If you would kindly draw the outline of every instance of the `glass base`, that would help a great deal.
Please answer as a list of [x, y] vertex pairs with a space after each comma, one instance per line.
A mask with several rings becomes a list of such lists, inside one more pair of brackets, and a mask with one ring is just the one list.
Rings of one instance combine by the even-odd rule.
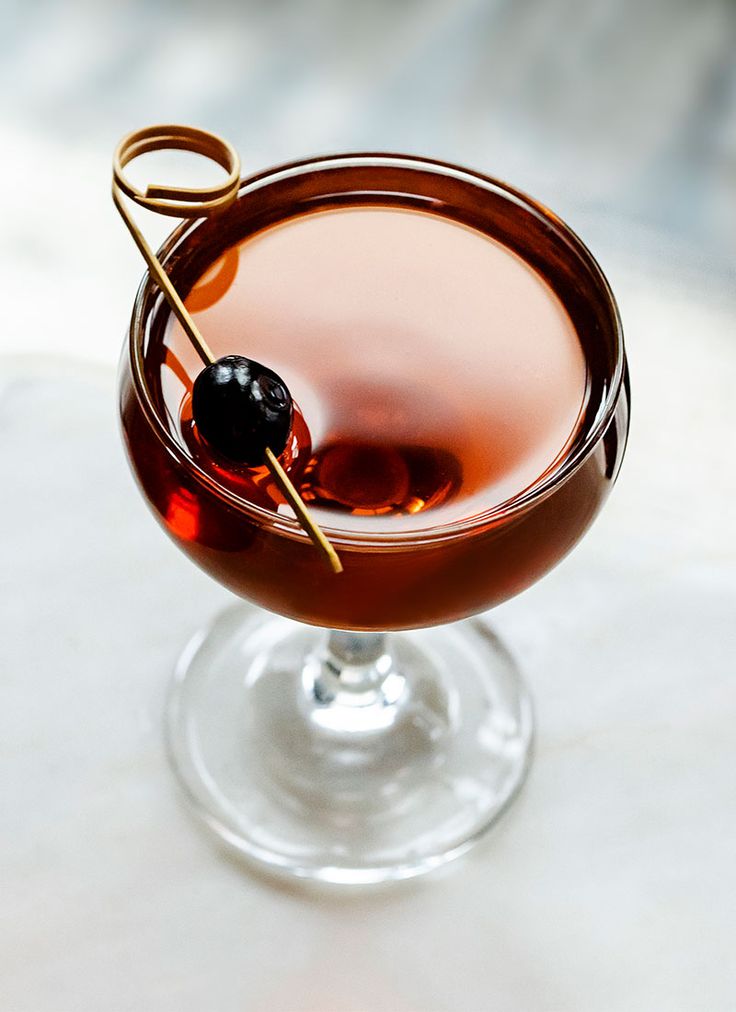
[[344, 884], [375, 883], [418, 876], [463, 853], [487, 830], [517, 792], [529, 766], [532, 736], [532, 707], [515, 662], [494, 635], [479, 621], [387, 634], [330, 633], [239, 604], [220, 615], [210, 628], [197, 634], [179, 659], [167, 709], [167, 734], [170, 760], [192, 806], [213, 832], [243, 855], [274, 872]]

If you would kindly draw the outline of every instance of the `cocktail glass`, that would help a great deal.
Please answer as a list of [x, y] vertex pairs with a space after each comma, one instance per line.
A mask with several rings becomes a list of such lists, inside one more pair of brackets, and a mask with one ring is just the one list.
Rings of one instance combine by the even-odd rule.
[[[204, 570], [249, 603], [236, 605], [196, 634], [178, 661], [166, 713], [167, 743], [173, 767], [192, 807], [216, 835], [247, 857], [275, 872], [340, 883], [372, 883], [422, 874], [463, 853], [488, 829], [518, 791], [529, 765], [533, 734], [532, 705], [514, 659], [483, 620], [469, 618], [518, 593], [543, 575], [573, 547], [598, 513], [617, 476], [628, 432], [629, 389], [622, 333], [614, 298], [598, 265], [578, 237], [548, 209], [498, 181], [447, 164], [397, 155], [348, 155], [294, 163], [244, 180], [235, 204], [216, 218], [182, 224], [159, 252], [179, 292], [189, 293], [192, 312], [208, 287], [225, 291], [235, 272], [232, 251], [238, 244], [318, 212], [361, 208], [433, 216], [490, 238], [543, 279], [573, 324], [585, 361], [584, 393], [570, 437], [538, 473], [504, 499], [468, 498], [464, 513], [423, 510], [420, 522], [405, 510], [401, 524], [373, 508], [369, 523], [355, 520], [361, 511], [321, 510], [320, 523], [342, 558], [344, 573], [331, 574], [297, 522], [246, 477], [231, 476], [187, 430], [187, 393], [197, 369], [174, 339], [169, 309], [148, 274], [138, 290], [119, 379], [123, 435], [133, 472], [153, 513], [178, 546]], [[381, 390], [390, 390], [394, 410], [405, 386], [408, 399], [441, 397], [437, 374], [424, 374], [420, 363], [376, 390], [374, 406], [380, 415]], [[301, 436], [285, 453], [308, 491], [313, 488], [320, 434], [311, 446], [300, 414]], [[318, 377], [326, 359], [312, 321], [295, 339], [294, 376], [306, 366]], [[395, 480], [396, 471], [370, 454], [382, 432], [372, 432], [369, 411], [358, 455], [373, 486]], [[205, 331], [213, 349], [251, 355], [247, 317], [239, 334]], [[254, 355], [280, 370], [311, 423], [282, 346], [278, 364]], [[345, 359], [360, 372], [367, 352], [348, 342]], [[447, 362], [464, 356], [463, 340], [448, 334]], [[441, 464], [438, 473], [462, 485], [463, 473]], [[415, 449], [401, 456], [400, 466], [418, 466]], [[474, 442], [497, 441], [496, 432], [474, 433]], [[172, 409], [170, 377], [182, 387]], [[289, 300], [288, 277], [280, 296]]]

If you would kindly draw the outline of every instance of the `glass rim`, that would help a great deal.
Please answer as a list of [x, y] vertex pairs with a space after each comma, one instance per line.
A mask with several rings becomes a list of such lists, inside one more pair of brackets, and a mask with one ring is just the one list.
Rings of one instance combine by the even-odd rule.
[[[590, 272], [605, 300], [613, 322], [614, 368], [587, 432], [563, 450], [544, 473], [524, 490], [501, 503], [460, 520], [398, 531], [355, 531], [319, 522], [323, 532], [337, 546], [404, 547], [436, 544], [504, 523], [546, 499], [582, 466], [599, 443], [615, 413], [625, 376], [625, 352], [622, 324], [618, 307], [609, 283], [595, 257], [577, 233], [544, 204], [496, 178], [440, 160], [419, 156], [380, 152], [363, 152], [317, 156], [285, 163], [242, 178], [237, 200], [267, 185], [296, 175], [334, 168], [406, 167], [451, 177], [492, 192], [541, 217], [568, 243]], [[232, 491], [195, 463], [162, 421], [146, 382], [143, 361], [143, 339], [151, 306], [147, 303], [161, 293], [147, 269], [136, 293], [129, 329], [128, 351], [134, 388], [145, 417], [168, 452], [197, 482], [236, 511], [281, 535], [306, 542], [310, 540], [297, 519], [260, 507]], [[206, 219], [182, 220], [156, 252], [164, 265], [176, 248]], [[403, 191], [378, 189], [365, 192], [398, 195]]]

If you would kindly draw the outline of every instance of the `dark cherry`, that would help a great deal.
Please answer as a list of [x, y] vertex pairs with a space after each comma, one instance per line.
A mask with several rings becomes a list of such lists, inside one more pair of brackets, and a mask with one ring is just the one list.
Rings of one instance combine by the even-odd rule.
[[293, 404], [291, 396], [283, 380], [270, 369], [243, 356], [228, 355], [207, 366], [195, 379], [192, 394], [192, 409], [194, 421], [201, 434], [211, 447], [232, 461], [254, 467], [263, 465], [267, 446], [277, 457], [282, 453], [287, 443], [292, 422]]

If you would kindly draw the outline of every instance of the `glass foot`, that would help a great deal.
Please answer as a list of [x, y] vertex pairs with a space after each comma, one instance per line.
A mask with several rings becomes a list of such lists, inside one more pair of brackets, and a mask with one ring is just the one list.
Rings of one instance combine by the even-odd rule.
[[217, 835], [248, 858], [276, 872], [344, 884], [374, 883], [420, 875], [463, 853], [487, 830], [519, 789], [528, 767], [532, 737], [532, 707], [515, 662], [494, 635], [479, 621], [388, 634], [330, 633], [239, 604], [220, 615], [210, 628], [197, 634], [179, 659], [167, 709], [167, 737], [171, 763], [195, 811]]

